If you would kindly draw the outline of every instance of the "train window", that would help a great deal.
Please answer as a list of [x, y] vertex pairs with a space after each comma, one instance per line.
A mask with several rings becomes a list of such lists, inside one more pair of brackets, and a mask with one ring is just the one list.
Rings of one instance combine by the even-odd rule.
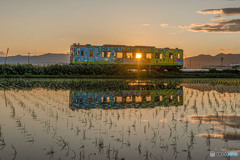
[[151, 53], [146, 53], [146, 59], [151, 59]]
[[132, 102], [132, 97], [128, 96], [127, 98], [126, 96], [126, 101], [127, 103]]
[[81, 51], [81, 56], [84, 56], [84, 51]]
[[102, 53], [102, 57], [108, 57], [108, 59], [111, 55], [111, 52], [105, 51], [103, 52]]
[[77, 51], [77, 56], [79, 56], [79, 51]]
[[151, 96], [146, 96], [146, 101], [149, 102], [151, 101]]
[[102, 97], [102, 103], [110, 103], [110, 98], [108, 97]]
[[123, 53], [121, 52], [115, 52], [115, 57], [118, 58], [123, 58]]
[[160, 55], [160, 59], [164, 58], [161, 56], [163, 56], [161, 52]]
[[80, 104], [83, 104], [83, 100], [84, 99], [80, 98]]
[[133, 53], [127, 52], [129, 53], [126, 53], [127, 58], [133, 58]]
[[91, 50], [89, 52], [89, 57], [93, 57], [94, 56], [94, 52], [95, 51]]
[[155, 53], [155, 58], [158, 59], [160, 58], [160, 53]]
[[140, 96], [136, 96], [135, 98], [135, 102], [138, 103], [142, 102], [142, 97]]
[[142, 53], [136, 53], [136, 58], [142, 58]]
[[88, 98], [88, 102], [89, 104], [93, 104], [93, 98]]
[[178, 59], [180, 59], [180, 53], [178, 53]]
[[169, 59], [173, 59], [173, 53], [169, 53]]
[[174, 96], [170, 95], [169, 100], [169, 102], [173, 101], [173, 97]]
[[122, 97], [115, 97], [115, 102], [118, 103], [122, 102]]

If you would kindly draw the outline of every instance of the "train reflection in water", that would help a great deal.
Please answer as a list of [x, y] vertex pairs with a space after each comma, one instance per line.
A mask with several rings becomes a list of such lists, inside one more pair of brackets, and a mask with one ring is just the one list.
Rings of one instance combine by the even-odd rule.
[[178, 106], [183, 105], [183, 91], [181, 86], [180, 88], [176, 89], [149, 90], [145, 91], [141, 90], [132, 90], [116, 91], [102, 92], [98, 92], [70, 91], [70, 108], [74, 110], [77, 109], [103, 108], [143, 108], [159, 106]]

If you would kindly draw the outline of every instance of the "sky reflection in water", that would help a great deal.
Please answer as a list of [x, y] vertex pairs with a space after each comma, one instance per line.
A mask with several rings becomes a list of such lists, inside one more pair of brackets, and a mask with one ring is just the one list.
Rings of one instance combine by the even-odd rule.
[[[216, 85], [210, 89], [200, 90], [202, 84], [178, 84], [174, 85], [166, 81], [157, 89], [137, 87], [139, 89], [131, 90], [115, 90], [101, 91], [79, 90], [49, 90], [41, 88], [34, 88], [30, 90], [20, 90], [12, 89], [0, 90], [0, 101], [1, 105], [0, 112], [1, 121], [0, 138], [0, 159], [12, 159], [15, 155], [17, 159], [123, 159], [176, 159], [180, 160], [185, 159], [201, 160], [206, 158], [210, 160], [209, 151], [235, 151], [239, 152], [240, 140], [239, 130], [240, 112], [240, 91], [235, 87], [220, 85]], [[134, 81], [129, 85], [137, 85]], [[148, 85], [148, 82], [143, 82], [144, 86]], [[216, 157], [219, 159], [226, 159], [223, 157]]]

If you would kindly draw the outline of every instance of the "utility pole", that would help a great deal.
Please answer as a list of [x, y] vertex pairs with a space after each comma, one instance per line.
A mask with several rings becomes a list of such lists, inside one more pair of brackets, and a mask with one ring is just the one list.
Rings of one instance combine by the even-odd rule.
[[7, 48], [7, 51], [5, 59], [5, 63], [4, 64], [6, 65], [8, 53], [9, 52], [9, 48]]
[[30, 54], [32, 53], [28, 53], [28, 64], [30, 64]]
[[221, 68], [222, 70], [223, 59], [225, 58], [221, 57]]

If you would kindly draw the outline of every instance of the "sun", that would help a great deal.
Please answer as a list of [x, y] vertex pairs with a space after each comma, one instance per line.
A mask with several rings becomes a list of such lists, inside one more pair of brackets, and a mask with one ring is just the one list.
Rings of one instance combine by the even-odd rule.
[[141, 58], [142, 56], [142, 54], [141, 53], [137, 53], [136, 56], [136, 58]]

